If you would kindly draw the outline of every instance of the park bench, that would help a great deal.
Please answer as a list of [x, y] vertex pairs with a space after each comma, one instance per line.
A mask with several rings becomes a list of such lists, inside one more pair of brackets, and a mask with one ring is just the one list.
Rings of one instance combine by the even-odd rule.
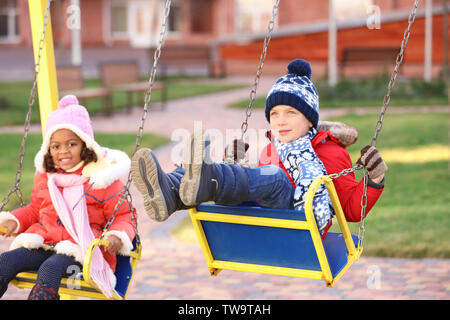
[[395, 63], [397, 56], [399, 52], [399, 48], [395, 47], [355, 47], [351, 48], [344, 48], [342, 54], [342, 59], [340, 65], [340, 72], [343, 76], [345, 73], [345, 68], [349, 66], [378, 66], [383, 67], [391, 65]]
[[225, 72], [223, 63], [214, 61], [211, 47], [207, 45], [166, 45], [162, 51], [159, 62], [164, 73], [167, 73], [167, 69], [170, 67], [174, 67], [180, 70], [184, 70], [190, 67], [196, 66], [207, 67], [209, 76], [224, 76]]
[[[139, 66], [137, 61], [132, 60], [130, 61], [126, 61], [106, 62], [99, 64], [99, 69], [102, 85], [114, 91], [124, 92], [128, 95], [126, 102], [129, 109], [133, 106], [133, 94], [146, 93], [149, 88], [149, 82], [140, 80]], [[165, 82], [153, 82], [152, 92], [159, 89], [162, 93], [162, 98], [161, 103], [162, 109], [164, 109], [167, 101], [167, 86]]]
[[80, 66], [59, 66], [57, 69], [57, 73], [58, 85], [59, 93], [61, 97], [67, 94], [72, 94], [77, 97], [81, 104], [85, 104], [86, 100], [102, 98], [102, 109], [107, 115], [111, 115], [112, 105], [112, 91], [107, 88], [85, 88], [83, 79], [82, 75], [82, 71]]

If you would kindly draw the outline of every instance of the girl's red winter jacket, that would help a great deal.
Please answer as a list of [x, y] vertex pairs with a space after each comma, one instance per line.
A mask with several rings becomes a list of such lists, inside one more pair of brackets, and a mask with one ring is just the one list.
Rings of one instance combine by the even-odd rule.
[[[41, 173], [37, 172], [34, 181], [30, 204], [22, 208], [17, 209], [11, 212], [0, 212], [0, 221], [14, 219], [18, 224], [18, 229], [14, 231], [20, 234], [12, 242], [10, 250], [18, 247], [51, 249], [58, 253], [74, 256], [78, 262], [83, 263], [84, 257], [73, 239], [69, 234], [60, 220], [51, 200], [47, 184], [47, 173]], [[114, 164], [104, 168], [98, 165], [98, 170], [93, 162], [91, 167], [96, 169], [92, 171], [98, 174], [96, 183], [92, 183], [93, 177], [84, 184], [85, 196], [91, 230], [96, 238], [101, 235], [106, 224], [114, 212], [115, 206], [124, 190], [124, 186], [119, 178], [124, 171], [129, 170], [129, 157], [122, 152], [109, 150], [112, 159], [116, 160]], [[122, 247], [119, 253], [126, 254], [133, 248], [132, 241], [136, 234], [136, 223], [132, 221], [128, 202], [124, 201], [121, 207], [117, 210], [114, 220], [105, 236], [109, 234], [117, 236], [122, 242]], [[101, 247], [103, 255], [114, 273], [116, 263], [116, 256], [109, 253]], [[87, 165], [71, 173], [65, 174], [84, 174]]]

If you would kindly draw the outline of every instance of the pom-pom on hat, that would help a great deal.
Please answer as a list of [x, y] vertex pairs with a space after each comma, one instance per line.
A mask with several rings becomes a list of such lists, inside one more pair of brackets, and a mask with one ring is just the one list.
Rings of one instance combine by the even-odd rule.
[[300, 59], [295, 59], [288, 64], [288, 74], [278, 79], [268, 94], [266, 100], [266, 105], [265, 112], [266, 118], [270, 123], [270, 110], [277, 105], [288, 105], [293, 107], [300, 111], [313, 125], [316, 129], [319, 118], [319, 98], [318, 93], [314, 85], [310, 80], [312, 72], [310, 65], [307, 61]]
[[44, 163], [44, 157], [49, 150], [50, 140], [53, 133], [60, 129], [68, 129], [75, 133], [81, 140], [85, 142], [87, 148], [91, 149], [96, 153], [98, 160], [103, 160], [106, 155], [106, 151], [95, 140], [91, 121], [88, 112], [84, 106], [79, 105], [77, 98], [72, 95], [67, 95], [62, 98], [58, 104], [58, 109], [50, 113], [47, 119], [43, 142], [39, 151], [36, 155], [34, 162], [37, 170], [42, 173], [45, 172]]

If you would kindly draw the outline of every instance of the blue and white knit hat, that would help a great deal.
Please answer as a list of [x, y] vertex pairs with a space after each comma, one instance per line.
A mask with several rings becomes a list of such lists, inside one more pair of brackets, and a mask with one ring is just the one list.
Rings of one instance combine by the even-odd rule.
[[290, 62], [288, 66], [288, 74], [278, 79], [268, 94], [266, 101], [266, 105], [265, 112], [266, 118], [270, 123], [270, 111], [274, 106], [281, 105], [288, 105], [293, 107], [300, 111], [313, 125], [316, 129], [319, 118], [319, 98], [318, 93], [314, 85], [311, 81], [311, 69], [310, 64], [306, 61], [301, 59], [297, 59]]

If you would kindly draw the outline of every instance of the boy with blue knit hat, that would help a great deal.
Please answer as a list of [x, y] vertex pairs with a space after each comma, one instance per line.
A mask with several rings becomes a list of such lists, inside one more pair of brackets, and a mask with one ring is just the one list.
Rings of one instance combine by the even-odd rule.
[[[167, 174], [163, 172], [154, 153], [149, 149], [141, 149], [133, 156], [131, 172], [136, 187], [142, 193], [147, 214], [154, 220], [162, 221], [168, 218], [174, 211], [195, 207], [202, 202], [211, 201], [225, 205], [237, 205], [245, 201], [253, 201], [258, 200], [261, 206], [274, 208], [303, 210], [304, 198], [311, 182], [318, 176], [328, 175], [324, 165], [317, 155], [311, 142], [317, 135], [319, 99], [317, 91], [310, 79], [311, 71], [309, 63], [303, 60], [298, 59], [291, 62], [288, 67], [288, 74], [278, 79], [267, 96], [265, 114], [270, 124], [271, 141], [282, 164], [263, 165], [256, 168], [248, 168], [237, 164], [227, 163], [213, 163], [209, 158], [209, 141], [202, 132], [194, 132], [184, 151], [184, 165]], [[313, 201], [313, 210], [319, 230], [324, 238], [330, 224], [333, 211], [326, 187], [322, 183]], [[239, 153], [235, 143], [235, 153]], [[373, 200], [379, 197], [380, 192]]]
[[[311, 71], [309, 63], [304, 60], [298, 59], [291, 62], [288, 66], [288, 74], [278, 79], [268, 94], [266, 101], [265, 115], [270, 124], [274, 144], [278, 154], [285, 168], [296, 185], [294, 196], [294, 209], [303, 210], [306, 193], [311, 183], [316, 177], [327, 175], [326, 169], [312, 147], [311, 140], [316, 136], [319, 117], [319, 96], [314, 84], [310, 81]], [[322, 232], [328, 224], [331, 218], [333, 210], [326, 186], [322, 184], [319, 188], [313, 200], [313, 210], [319, 230]]]

